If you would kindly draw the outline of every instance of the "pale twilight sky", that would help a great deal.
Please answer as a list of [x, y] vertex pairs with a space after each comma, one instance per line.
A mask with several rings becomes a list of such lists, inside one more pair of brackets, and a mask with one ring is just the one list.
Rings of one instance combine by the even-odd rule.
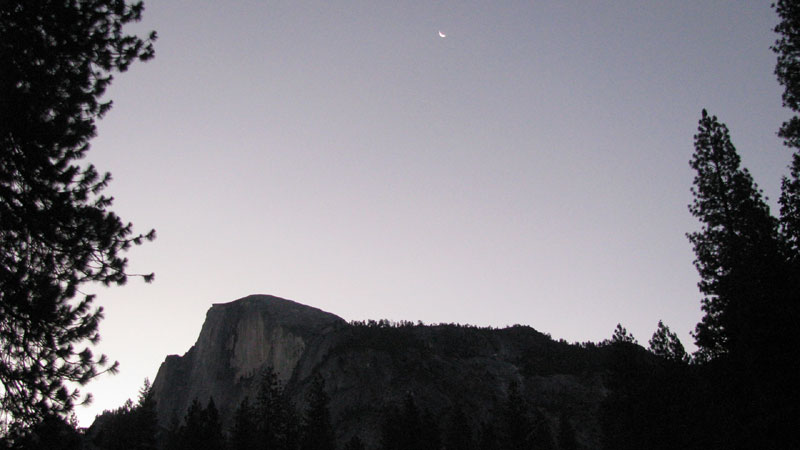
[[158, 30], [157, 58], [118, 76], [109, 93], [116, 106], [103, 121], [87, 159], [113, 175], [114, 210], [142, 231], [156, 227], [159, 239], [129, 253], [132, 272], [157, 272], [153, 285], [134, 279], [125, 287], [96, 290], [106, 312], [99, 349], [121, 363], [121, 374], [103, 377], [86, 387], [97, 396], [92, 408], [77, 408], [82, 424], [88, 425], [95, 414], [134, 397], [145, 376], [153, 379], [166, 354], [184, 354], [194, 342], [210, 305], [255, 293], [275, 294], [352, 319], [385, 318], [500, 326], [522, 323], [569, 341], [603, 340], [620, 321], [645, 345], [661, 318], [693, 349], [690, 332], [701, 316], [693, 254], [684, 233], [699, 227], [687, 210], [693, 174], [689, 166], [696, 123], [704, 106], [730, 127], [734, 143], [773, 205], [790, 155], [774, 134], [789, 112], [782, 110], [771, 45], [777, 20], [767, 1], [313, 1], [235, 1], [149, 0], [139, 31]]

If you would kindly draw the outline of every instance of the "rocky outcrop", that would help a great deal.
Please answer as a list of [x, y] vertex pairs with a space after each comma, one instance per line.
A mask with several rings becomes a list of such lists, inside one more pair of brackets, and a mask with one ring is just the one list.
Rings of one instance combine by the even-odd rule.
[[503, 329], [491, 329], [451, 325], [421, 326], [410, 324], [392, 326], [387, 323], [351, 324], [332, 314], [277, 297], [254, 295], [231, 302], [212, 305], [195, 345], [183, 356], [169, 355], [160, 368], [153, 384], [160, 422], [167, 426], [173, 418], [181, 419], [193, 398], [205, 402], [212, 396], [224, 422], [230, 419], [232, 413], [245, 396], [255, 397], [259, 375], [264, 368], [272, 366], [298, 406], [302, 407], [312, 374], [321, 374], [331, 399], [330, 408], [339, 442], [343, 442], [357, 432], [366, 443], [377, 444], [381, 424], [387, 408], [400, 403], [405, 396], [411, 395], [420, 406], [436, 416], [444, 416], [457, 407], [467, 412], [476, 429], [489, 416], [499, 411], [511, 384], [516, 382], [527, 403], [547, 417], [553, 430], [557, 430], [558, 421], [568, 417], [585, 448], [599, 447], [598, 407], [607, 393], [603, 383], [607, 357], [603, 348], [586, 348], [555, 341], [531, 328], [519, 326]]
[[213, 397], [223, 417], [227, 417], [245, 396], [253, 397], [255, 385], [261, 370], [269, 366], [273, 367], [282, 383], [288, 384], [302, 358], [314, 358], [326, 345], [325, 337], [336, 330], [347, 326], [344, 320], [335, 315], [288, 300], [266, 295], [253, 295], [229, 303], [215, 304], [210, 308], [195, 345], [183, 356], [171, 355], [163, 362], [153, 383], [153, 391], [159, 406], [159, 420], [165, 424], [174, 417], [181, 418], [193, 399], [197, 398], [204, 402]]

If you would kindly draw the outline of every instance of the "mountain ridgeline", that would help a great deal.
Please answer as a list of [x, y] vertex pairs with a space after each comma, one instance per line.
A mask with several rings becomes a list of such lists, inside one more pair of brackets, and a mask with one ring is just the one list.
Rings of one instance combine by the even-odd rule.
[[[330, 313], [274, 296], [253, 295], [228, 303], [212, 305], [195, 345], [183, 356], [169, 355], [162, 364], [152, 386], [160, 426], [165, 430], [184, 418], [193, 403], [206, 404], [212, 399], [223, 429], [231, 429], [236, 411], [245, 399], [254, 403], [265, 371], [272, 371], [281, 387], [298, 410], [305, 408], [316, 380], [321, 380], [328, 402], [330, 418], [339, 449], [355, 439], [369, 448], [386, 448], [386, 418], [399, 413], [403, 404], [439, 420], [439, 436], [447, 433], [445, 423], [458, 415], [476, 443], [490, 426], [515, 407], [509, 400], [519, 403], [520, 413], [536, 423], [551, 448], [561, 448], [558, 435], [568, 429], [576, 448], [602, 448], [601, 408], [609, 394], [609, 377], [616, 369], [614, 346], [574, 345], [555, 340], [526, 326], [495, 329], [456, 325], [391, 324], [385, 321], [351, 324]], [[627, 355], [638, 367], [655, 365], [658, 359], [637, 345]]]

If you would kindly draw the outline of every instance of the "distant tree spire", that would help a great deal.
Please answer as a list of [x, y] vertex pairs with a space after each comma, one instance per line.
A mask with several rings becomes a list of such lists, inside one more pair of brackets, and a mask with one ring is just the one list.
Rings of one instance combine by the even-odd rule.
[[639, 344], [635, 337], [631, 334], [619, 323], [616, 326], [616, 327], [612, 336], [611, 343], [618, 343]]
[[204, 443], [202, 449], [205, 450], [224, 450], [225, 446], [225, 442], [222, 430], [221, 420], [213, 398], [214, 397], [210, 397], [204, 412], [204, 435], [203, 433]]
[[143, 450], [152, 450], [156, 448], [156, 442], [158, 431], [157, 408], [157, 403], [155, 399], [151, 384], [148, 378], [145, 378], [142, 387], [139, 392], [138, 400], [135, 411], [137, 434], [137, 448]]
[[649, 342], [649, 350], [656, 355], [677, 363], [688, 363], [690, 358], [676, 334], [670, 331], [669, 327], [665, 325], [659, 320], [657, 328]]

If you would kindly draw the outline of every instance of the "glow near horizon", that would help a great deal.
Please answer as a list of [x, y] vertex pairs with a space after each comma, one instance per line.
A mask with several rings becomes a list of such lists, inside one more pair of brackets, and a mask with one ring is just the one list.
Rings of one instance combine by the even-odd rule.
[[[159, 32], [156, 59], [117, 76], [109, 94], [116, 106], [100, 125], [87, 160], [115, 175], [109, 191], [116, 197], [114, 210], [142, 231], [156, 227], [159, 239], [130, 252], [131, 272], [157, 272], [152, 285], [133, 280], [125, 287], [98, 290], [97, 304], [106, 308], [99, 349], [121, 363], [120, 375], [100, 378], [85, 388], [96, 395], [94, 406], [76, 410], [83, 426], [98, 412], [119, 406], [155, 373], [167, 354], [184, 354], [195, 341], [209, 306], [256, 293], [272, 294], [320, 308], [350, 320], [387, 319], [502, 326], [520, 323], [569, 341], [603, 340], [619, 321], [645, 345], [661, 318], [691, 347], [690, 331], [701, 316], [691, 247], [683, 234], [699, 227], [687, 211], [693, 174], [688, 165], [699, 112], [705, 107], [728, 125], [745, 164], [771, 199], [775, 199], [790, 156], [774, 133], [789, 114], [781, 106], [770, 45], [777, 20], [768, 3], [666, 2], [644, 6], [637, 2], [511, 2], [501, 5], [472, 2], [354, 2], [344, 5], [327, 2], [151, 2], [136, 30]], [[435, 33], [447, 29], [447, 40]]]

